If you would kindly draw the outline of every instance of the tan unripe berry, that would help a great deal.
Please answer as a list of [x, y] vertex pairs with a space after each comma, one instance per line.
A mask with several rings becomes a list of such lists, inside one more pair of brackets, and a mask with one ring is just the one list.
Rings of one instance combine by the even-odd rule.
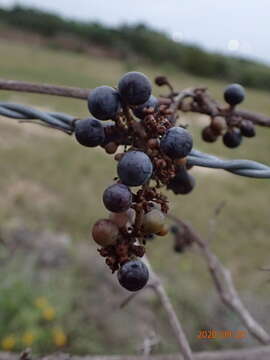
[[108, 219], [101, 219], [96, 222], [93, 227], [92, 231], [92, 235], [95, 242], [99, 245], [103, 247], [116, 244], [117, 238], [119, 234], [119, 230], [115, 223]]
[[158, 232], [162, 231], [165, 219], [164, 215], [161, 211], [157, 209], [154, 209], [144, 215], [143, 220], [143, 230], [147, 233], [153, 233], [157, 234]]
[[222, 117], [219, 116], [212, 119], [211, 124], [210, 126], [213, 131], [218, 135], [222, 134], [223, 131], [227, 129], [227, 125], [225, 119]]
[[160, 231], [156, 234], [160, 236], [165, 236], [167, 235], [169, 231], [169, 227], [165, 224], [164, 224], [161, 230], [162, 231]]

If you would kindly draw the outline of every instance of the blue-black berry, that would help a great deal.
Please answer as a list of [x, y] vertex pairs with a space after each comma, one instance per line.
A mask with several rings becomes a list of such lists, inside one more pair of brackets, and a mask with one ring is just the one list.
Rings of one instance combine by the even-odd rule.
[[203, 129], [201, 134], [202, 138], [205, 142], [213, 143], [214, 142], [218, 139], [218, 135], [213, 130], [210, 126], [208, 126]]
[[133, 110], [134, 115], [138, 118], [141, 119], [143, 119], [145, 116], [146, 115], [145, 110], [151, 108], [155, 110], [156, 110], [158, 106], [158, 102], [157, 98], [152, 95], [151, 95], [149, 99], [144, 103], [135, 107]]
[[191, 175], [189, 173], [184, 167], [180, 167], [177, 172], [174, 178], [172, 178], [167, 186], [168, 189], [172, 190], [174, 194], [178, 195], [179, 194], [187, 194], [191, 192], [194, 189], [195, 185], [195, 178]]
[[153, 167], [152, 163], [149, 157], [144, 152], [140, 151], [129, 151], [123, 156], [119, 162], [117, 167], [118, 175], [122, 183], [128, 186], [138, 186], [142, 185], [148, 181], [152, 175]]
[[90, 113], [98, 119], [103, 120], [114, 119], [116, 115], [120, 108], [120, 99], [119, 95], [117, 91], [111, 87], [107, 86], [100, 86], [91, 91], [88, 98], [88, 106]]
[[239, 84], [232, 84], [228, 86], [227, 86], [224, 92], [224, 98], [227, 103], [233, 106], [234, 106], [241, 103], [244, 100], [245, 96], [245, 91], [243, 87]]
[[139, 72], [130, 72], [123, 75], [118, 84], [118, 89], [121, 97], [127, 104], [132, 105], [137, 105], [144, 104], [149, 98], [151, 94], [152, 88], [150, 80], [143, 74]]
[[128, 187], [126, 185], [122, 184], [115, 184], [110, 186], [104, 191], [103, 196], [103, 201], [105, 206], [109, 211], [117, 213], [123, 212], [129, 209], [132, 203], [132, 194]]
[[192, 148], [193, 144], [193, 142], [192, 135], [185, 129], [181, 127], [171, 127], [165, 134], [162, 138], [160, 142], [160, 147], [161, 149], [165, 154], [173, 159], [177, 159], [186, 157], [190, 152]]
[[100, 145], [104, 142], [105, 136], [104, 129], [100, 121], [97, 120], [92, 118], [89, 118], [85, 119], [79, 120], [75, 122], [75, 132], [74, 130], [76, 140], [82, 145], [89, 147], [94, 147]]
[[117, 274], [119, 283], [121, 284], [121, 286], [130, 291], [137, 291], [141, 289], [147, 284], [149, 277], [149, 272], [147, 266], [140, 260], [132, 260], [123, 264]]
[[223, 136], [223, 144], [229, 148], [235, 148], [239, 146], [241, 144], [242, 140], [242, 136], [240, 130], [237, 128], [233, 128], [226, 132]]
[[246, 137], [254, 137], [256, 134], [256, 132], [254, 124], [249, 120], [243, 120], [240, 126], [241, 134]]

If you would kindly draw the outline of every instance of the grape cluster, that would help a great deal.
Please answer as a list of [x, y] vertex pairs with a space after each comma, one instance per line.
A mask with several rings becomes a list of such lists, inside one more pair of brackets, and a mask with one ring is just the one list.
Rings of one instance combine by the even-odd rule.
[[169, 104], [160, 104], [157, 98], [152, 95], [152, 86], [150, 81], [144, 74], [137, 72], [130, 72], [123, 75], [116, 88], [101, 86], [91, 91], [88, 100], [88, 106], [90, 113], [95, 117], [75, 121], [75, 137], [80, 144], [89, 147], [101, 146], [109, 154], [114, 154], [114, 158], [117, 162], [117, 176], [114, 181], [103, 193], [103, 203], [109, 213], [107, 217], [96, 222], [92, 229], [92, 238], [100, 247], [97, 251], [106, 259], [106, 263], [112, 271], [117, 273], [119, 283], [129, 291], [137, 291], [145, 286], [150, 275], [146, 266], [139, 258], [144, 255], [146, 242], [156, 236], [163, 236], [167, 234], [166, 215], [169, 209], [167, 197], [160, 192], [160, 188], [165, 187], [177, 194], [187, 194], [193, 189], [195, 182], [193, 178], [189, 173], [186, 164], [186, 158], [193, 146], [192, 136], [185, 128], [175, 125], [174, 114]]
[[202, 132], [202, 139], [207, 142], [215, 142], [219, 136], [222, 136], [223, 143], [226, 147], [231, 148], [236, 148], [242, 143], [243, 137], [250, 138], [256, 135], [255, 127], [253, 123], [249, 120], [244, 119], [234, 114], [234, 110], [236, 106], [244, 101], [245, 97], [245, 90], [241, 85], [237, 84], [230, 84], [224, 91], [224, 99], [229, 106], [229, 108], [225, 116], [216, 116], [211, 118], [211, 122], [209, 126], [205, 127]]

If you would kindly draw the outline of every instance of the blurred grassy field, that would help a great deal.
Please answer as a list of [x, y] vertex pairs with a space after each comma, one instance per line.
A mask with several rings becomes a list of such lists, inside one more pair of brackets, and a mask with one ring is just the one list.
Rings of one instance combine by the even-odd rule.
[[[148, 290], [142, 293], [125, 310], [116, 310], [119, 303], [127, 294], [117, 286], [115, 278], [110, 276], [89, 237], [90, 228], [94, 221], [106, 215], [101, 199], [103, 191], [112, 181], [116, 174], [114, 161], [100, 149], [89, 149], [78, 146], [73, 138], [58, 132], [29, 124], [18, 124], [15, 120], [0, 118], [0, 187], [1, 191], [0, 226], [3, 231], [23, 227], [36, 231], [48, 231], [67, 234], [72, 240], [70, 250], [73, 255], [70, 265], [59, 270], [45, 270], [50, 274], [45, 281], [34, 281], [31, 276], [37, 270], [34, 263], [27, 263], [30, 254], [15, 256], [11, 262], [2, 268], [0, 290], [2, 295], [7, 294], [7, 301], [0, 301], [0, 338], [27, 331], [28, 317], [24, 316], [23, 321], [14, 319], [10, 321], [4, 317], [10, 298], [17, 297], [17, 291], [22, 292], [25, 305], [15, 304], [16, 316], [37, 297], [45, 294], [54, 302], [59, 314], [59, 322], [68, 336], [66, 350], [78, 353], [113, 353], [136, 352], [136, 346], [142, 343], [145, 336], [152, 330], [163, 338], [157, 352], [173, 351], [177, 349], [166, 319], [157, 301]], [[210, 220], [216, 206], [225, 201], [226, 205], [220, 216], [212, 247], [231, 270], [240, 293], [254, 315], [270, 330], [269, 317], [264, 316], [269, 308], [270, 285], [267, 281], [268, 275], [259, 271], [258, 267], [270, 265], [269, 243], [270, 226], [269, 215], [270, 185], [268, 180], [257, 180], [238, 177], [221, 171], [193, 169], [197, 182], [196, 190], [189, 196], [175, 197], [168, 193], [171, 203], [171, 212], [189, 222], [204, 236], [208, 236]], [[190, 86], [207, 85], [215, 97], [220, 100], [225, 83], [190, 76], [166, 67], [162, 69], [143, 64], [126, 63], [106, 58], [97, 58], [45, 48], [0, 40], [0, 78], [23, 80], [92, 88], [102, 84], [115, 85], [121, 74], [132, 69], [143, 71], [152, 79], [157, 75], [166, 73], [177, 89]], [[204, 327], [220, 330], [242, 329], [237, 319], [220, 304], [213, 288], [205, 266], [195, 250], [179, 256], [172, 251], [172, 242], [169, 236], [149, 244], [148, 254], [155, 270], [160, 274], [188, 333], [189, 339], [194, 349], [223, 348], [254, 343], [248, 336], [245, 340], [197, 340], [197, 333]], [[200, 142], [200, 130], [207, 122], [207, 118], [193, 115], [189, 118], [197, 149], [232, 158], [248, 158], [270, 164], [270, 129], [258, 129], [256, 139], [246, 139], [241, 147], [234, 151], [225, 149], [221, 143], [210, 145]], [[88, 116], [86, 103], [78, 100], [1, 91], [1, 101], [11, 101], [35, 106], [44, 110], [62, 111], [81, 117]], [[247, 89], [245, 108], [270, 115], [269, 93]], [[41, 331], [43, 324], [37, 316], [28, 327], [42, 333], [45, 340], [35, 347], [38, 352], [54, 351], [57, 345], [51, 346], [45, 331]], [[72, 311], [75, 297], [77, 302], [76, 311]], [[159, 94], [160, 89], [154, 88], [155, 93]], [[19, 343], [13, 349], [21, 349]], [[89, 253], [89, 262], [84, 256]]]

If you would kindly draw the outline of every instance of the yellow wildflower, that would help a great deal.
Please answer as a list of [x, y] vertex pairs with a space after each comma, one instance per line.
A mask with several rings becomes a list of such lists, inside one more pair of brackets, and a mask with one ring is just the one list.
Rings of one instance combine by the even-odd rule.
[[28, 331], [24, 333], [22, 337], [22, 341], [24, 345], [29, 346], [31, 346], [33, 344], [34, 338], [35, 337], [33, 333], [29, 331]]
[[9, 351], [13, 349], [16, 343], [15, 337], [12, 335], [11, 335], [4, 337], [2, 340], [1, 345], [3, 350]]
[[44, 297], [37, 297], [34, 302], [36, 307], [40, 308], [41, 309], [42, 309], [48, 306], [48, 300]]
[[61, 347], [65, 345], [66, 345], [67, 341], [67, 335], [64, 333], [62, 329], [58, 328], [59, 329], [54, 329], [53, 334], [53, 341], [56, 346]]
[[42, 315], [45, 320], [50, 321], [54, 320], [56, 313], [55, 309], [52, 307], [51, 306], [47, 306], [47, 307], [43, 309]]

